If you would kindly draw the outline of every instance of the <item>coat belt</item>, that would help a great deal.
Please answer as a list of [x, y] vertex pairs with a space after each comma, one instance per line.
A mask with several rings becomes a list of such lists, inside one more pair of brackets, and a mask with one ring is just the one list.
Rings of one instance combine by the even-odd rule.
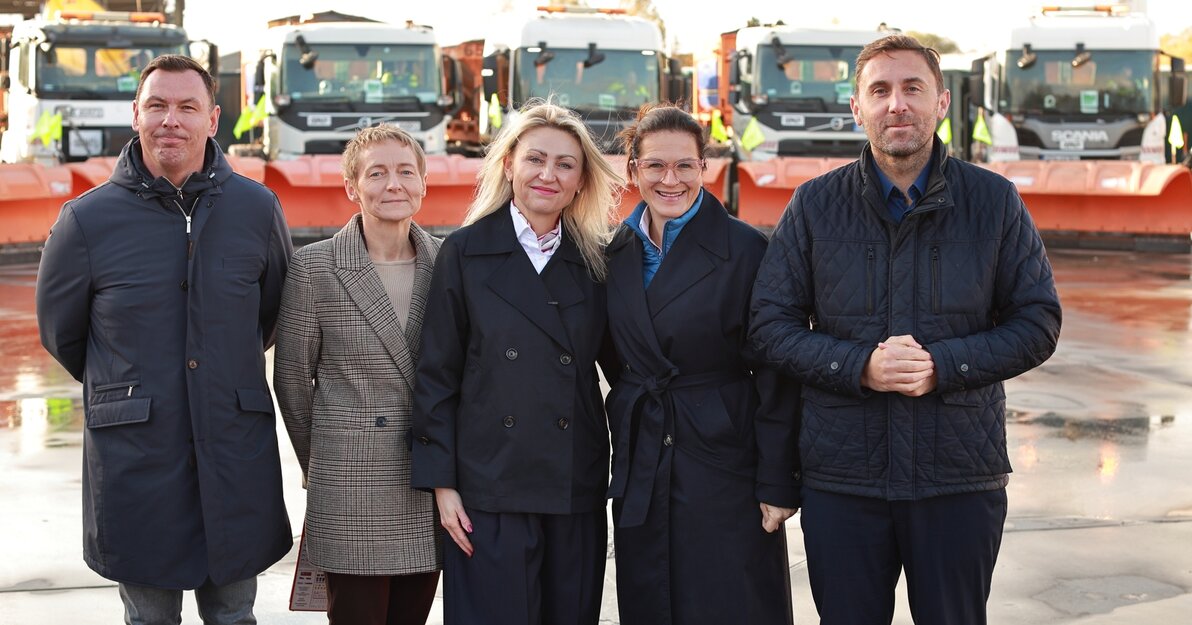
[[667, 429], [674, 426], [674, 404], [671, 391], [702, 386], [719, 386], [745, 378], [748, 374], [740, 370], [722, 370], [682, 376], [675, 367], [665, 372], [649, 376], [630, 370], [621, 375], [619, 383], [632, 388], [630, 400], [630, 413], [620, 426], [619, 440], [629, 441], [629, 453], [617, 455], [614, 462], [608, 497], [623, 498], [621, 512], [616, 524], [620, 527], [636, 527], [645, 522], [659, 470], [659, 461], [662, 454]]

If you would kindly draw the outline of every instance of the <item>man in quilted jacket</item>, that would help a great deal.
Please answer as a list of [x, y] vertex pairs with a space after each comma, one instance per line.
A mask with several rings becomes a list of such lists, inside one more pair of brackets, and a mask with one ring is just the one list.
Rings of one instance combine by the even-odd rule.
[[905, 570], [911, 611], [916, 624], [982, 624], [1007, 510], [1006, 486], [1011, 469], [1006, 450], [1004, 381], [1041, 364], [1055, 351], [1062, 314], [1042, 240], [1012, 183], [995, 174], [949, 157], [934, 132], [950, 103], [935, 52], [904, 35], [891, 35], [867, 45], [856, 61], [857, 89], [850, 102], [856, 123], [865, 129], [869, 141], [858, 161], [805, 183], [795, 192], [775, 232], [754, 287], [750, 343], [762, 360], [803, 382], [800, 445], [803, 502], [802, 521], [813, 596], [823, 625], [891, 623], [896, 583]]

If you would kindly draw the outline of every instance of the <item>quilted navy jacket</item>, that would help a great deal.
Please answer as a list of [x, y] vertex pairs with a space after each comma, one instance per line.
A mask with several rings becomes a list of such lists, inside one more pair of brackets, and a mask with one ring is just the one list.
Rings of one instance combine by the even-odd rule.
[[[1004, 381], [1043, 363], [1054, 351], [1060, 330], [1061, 312], [1050, 266], [1040, 236], [1013, 185], [1001, 176], [947, 156], [938, 139], [927, 192], [899, 224], [890, 219], [867, 145], [858, 161], [807, 182], [796, 191], [776, 229], [754, 286], [750, 340], [764, 360], [804, 382], [800, 444], [804, 484], [827, 491], [893, 500], [912, 500], [948, 494], [989, 490], [1005, 487], [1011, 469], [1006, 450]], [[872, 391], [860, 385], [862, 370], [879, 340], [909, 333], [933, 355], [939, 388], [920, 398]]]

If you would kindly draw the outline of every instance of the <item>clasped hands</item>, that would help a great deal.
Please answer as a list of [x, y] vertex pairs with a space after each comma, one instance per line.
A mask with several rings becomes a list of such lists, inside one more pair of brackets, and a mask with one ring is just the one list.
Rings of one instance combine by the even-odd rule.
[[880, 392], [895, 392], [912, 397], [922, 396], [934, 390], [938, 382], [934, 363], [931, 354], [909, 335], [891, 336], [879, 344], [872, 353], [862, 373], [861, 386]]

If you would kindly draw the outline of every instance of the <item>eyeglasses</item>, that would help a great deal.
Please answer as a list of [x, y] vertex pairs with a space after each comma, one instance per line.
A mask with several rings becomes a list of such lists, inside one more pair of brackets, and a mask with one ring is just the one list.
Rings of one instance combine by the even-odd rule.
[[692, 182], [700, 177], [705, 166], [705, 162], [701, 159], [685, 159], [672, 163], [651, 159], [634, 160], [635, 166], [644, 180], [651, 183], [656, 183], [665, 179], [668, 171], [674, 173], [677, 180], [686, 183]]

